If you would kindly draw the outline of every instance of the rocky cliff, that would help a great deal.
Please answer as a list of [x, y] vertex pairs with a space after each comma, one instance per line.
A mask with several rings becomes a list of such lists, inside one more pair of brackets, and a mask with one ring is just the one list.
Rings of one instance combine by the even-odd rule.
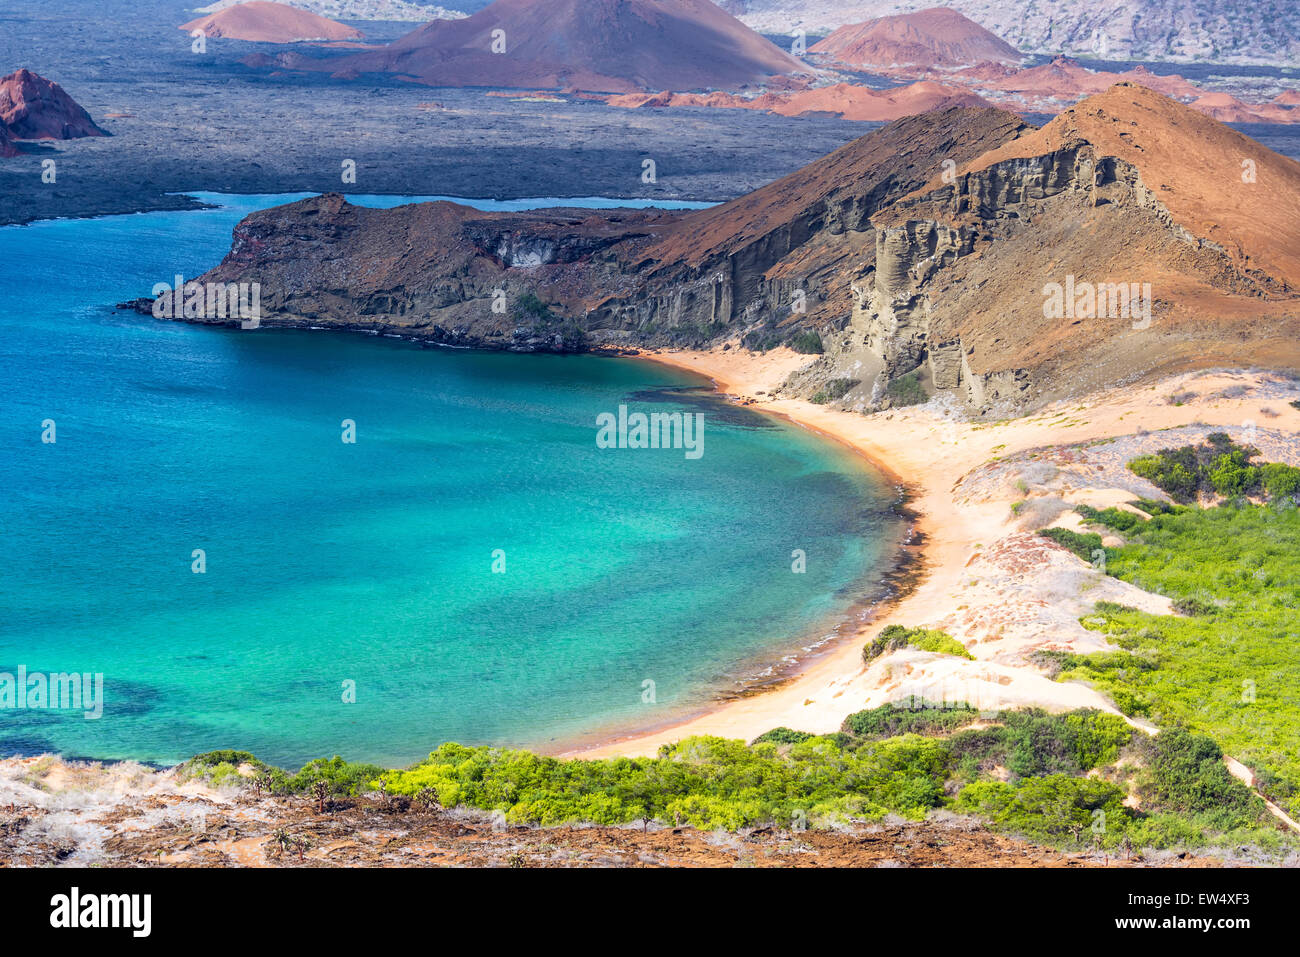
[[378, 328], [442, 343], [526, 350], [719, 345], [765, 348], [783, 341], [824, 353], [788, 383], [789, 390], [858, 409], [904, 403], [947, 392], [977, 413], [1022, 409], [1058, 396], [1180, 368], [1234, 364], [1300, 367], [1300, 166], [1227, 127], [1142, 87], [1123, 85], [1081, 103], [1038, 130], [997, 109], [952, 109], [897, 121], [760, 190], [726, 204], [695, 212], [547, 210], [529, 213], [484, 213], [446, 202], [382, 210], [357, 208], [333, 194], [254, 214], [237, 226], [231, 253], [204, 280], [261, 282], [264, 322]]

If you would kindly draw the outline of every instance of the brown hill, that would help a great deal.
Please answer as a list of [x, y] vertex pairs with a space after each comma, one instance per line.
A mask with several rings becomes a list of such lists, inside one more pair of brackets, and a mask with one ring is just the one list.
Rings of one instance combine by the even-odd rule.
[[[888, 379], [917, 367], [934, 388], [957, 388], [977, 407], [1023, 406], [1160, 371], [1243, 364], [1300, 369], [1300, 165], [1182, 104], [1136, 85], [1121, 85], [1067, 110], [1042, 129], [1025, 134], [922, 188], [872, 219], [879, 232], [876, 272], [858, 279], [865, 291], [854, 320], [879, 347]], [[1069, 309], [1051, 307], [1064, 288], [1072, 291]], [[944, 269], [920, 269], [937, 254], [950, 259]]]
[[803, 71], [805, 66], [707, 0], [498, 0], [467, 19], [434, 21], [406, 35], [384, 49], [330, 62], [329, 67], [346, 76], [375, 71], [402, 74], [432, 85], [552, 89], [571, 88], [611, 92], [670, 89], [734, 88], [778, 74]]
[[[1114, 157], [1133, 167], [1157, 203], [1167, 209], [1175, 224], [1187, 233], [1220, 248], [1240, 268], [1257, 272], [1260, 280], [1293, 290], [1300, 289], [1300, 163], [1275, 153], [1250, 138], [1197, 111], [1136, 84], [1120, 84], [1065, 111], [1041, 129], [980, 158], [970, 169], [985, 169], [1007, 159], [1047, 155], [1072, 142], [1088, 142], [1098, 157]], [[1242, 182], [1247, 161], [1254, 172], [1255, 182]]]
[[1205, 92], [1189, 103], [1192, 108], [1216, 120], [1226, 123], [1288, 123], [1300, 121], [1300, 117], [1285, 105], [1276, 102], [1260, 104], [1249, 104], [1226, 92]]
[[6, 128], [0, 125], [0, 158], [4, 158], [13, 157], [19, 155], [19, 151], [14, 145]]
[[[841, 401], [852, 408], [886, 405], [897, 395], [946, 391], [984, 415], [1012, 411], [1142, 377], [1207, 366], [1256, 365], [1300, 370], [1300, 166], [1198, 112], [1142, 87], [1122, 85], [1084, 101], [1038, 130], [997, 109], [950, 109], [899, 120], [760, 190], [720, 206], [693, 212], [548, 210], [517, 214], [483, 213], [443, 202], [369, 211], [329, 195], [250, 215], [237, 227], [231, 252], [205, 279], [261, 282], [265, 322], [397, 330], [425, 340], [510, 349], [575, 349], [593, 346], [708, 346], [730, 341], [766, 346], [817, 331], [825, 354], [787, 385], [798, 394], [821, 392], [830, 380], [852, 383]], [[492, 309], [500, 289], [512, 308]]]
[[225, 38], [257, 42], [286, 43], [309, 41], [339, 41], [363, 39], [365, 35], [353, 28], [308, 11], [267, 0], [249, 0], [178, 26], [187, 33], [200, 29], [208, 38]]
[[21, 69], [0, 79], [0, 126], [6, 127], [11, 139], [68, 139], [89, 136], [104, 136], [109, 135], [95, 124], [88, 113], [81, 107], [57, 84], [25, 69]]
[[1017, 63], [1023, 58], [1017, 50], [983, 27], [952, 9], [938, 7], [911, 13], [886, 17], [840, 27], [810, 48], [810, 52], [830, 54], [850, 66], [867, 67], [901, 65], [958, 66], [989, 62]]

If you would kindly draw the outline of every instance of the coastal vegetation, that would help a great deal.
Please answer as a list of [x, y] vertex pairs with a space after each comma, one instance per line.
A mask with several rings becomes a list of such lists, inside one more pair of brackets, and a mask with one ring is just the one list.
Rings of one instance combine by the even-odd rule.
[[863, 661], [868, 664], [883, 654], [911, 646], [919, 650], [952, 655], [974, 660], [973, 656], [968, 652], [962, 644], [943, 631], [923, 628], [909, 628], [899, 625], [890, 625], [885, 628], [870, 642], [863, 648]]
[[1296, 501], [1300, 494], [1300, 469], [1281, 463], [1255, 463], [1260, 451], [1252, 447], [1238, 445], [1225, 433], [1211, 433], [1201, 445], [1160, 450], [1152, 455], [1141, 456], [1129, 462], [1129, 468], [1138, 475], [1149, 480], [1178, 503], [1195, 502], [1199, 496], [1236, 497], [1265, 497], [1271, 501]]
[[1040, 530], [1038, 534], [1052, 540], [1073, 552], [1086, 561], [1092, 562], [1095, 551], [1102, 548], [1102, 540], [1100, 535], [1096, 533], [1080, 533], [1069, 529], [1058, 527], [1053, 527]]
[[1054, 716], [1034, 709], [985, 715], [967, 706], [914, 702], [912, 708], [888, 705], [850, 715], [836, 733], [819, 735], [778, 727], [751, 743], [700, 736], [662, 747], [655, 758], [559, 759], [519, 750], [444, 744], [410, 769], [387, 771], [334, 759], [311, 763], [293, 775], [264, 765], [245, 752], [215, 752], [187, 761], [185, 773], [216, 782], [260, 781], [267, 794], [299, 796], [327, 813], [327, 796], [379, 791], [398, 808], [420, 814], [431, 808], [464, 808], [497, 815], [505, 824], [546, 826], [577, 822], [605, 825], [665, 825], [734, 830], [759, 826], [815, 828], [879, 820], [890, 815], [916, 820], [942, 809], [985, 817], [993, 828], [1061, 848], [1097, 848], [1115, 852], [1147, 848], [1255, 847], [1273, 856], [1297, 849], [1294, 841], [1277, 830], [1258, 798], [1224, 771], [1217, 745], [1208, 737], [1174, 729], [1151, 739], [1114, 716], [1087, 709]]
[[799, 330], [791, 335], [773, 325], [769, 324], [747, 332], [741, 339], [741, 345], [749, 351], [764, 352], [785, 345], [799, 354], [823, 354], [824, 346], [820, 334], [814, 330]]
[[859, 384], [861, 380], [850, 378], [835, 378], [826, 382], [822, 389], [812, 396], [810, 400], [815, 404], [821, 404], [843, 398], [846, 394]]
[[[1293, 483], [1300, 470], [1276, 463], [1255, 463], [1257, 453], [1212, 436], [1204, 447], [1168, 450], [1130, 463], [1175, 497], [1223, 494], [1222, 504], [1206, 507], [1150, 501], [1134, 502], [1150, 519], [1126, 510], [1077, 508], [1086, 522], [1121, 535], [1126, 544], [1104, 550], [1106, 573], [1172, 599], [1175, 615], [1159, 615], [1100, 601], [1081, 624], [1102, 634], [1118, 650], [1085, 655], [1043, 651], [1038, 657], [1063, 680], [1087, 680], [1111, 696], [1123, 713], [1146, 717], [1163, 727], [1181, 727], [1207, 736], [1254, 771], [1259, 791], [1294, 815], [1300, 812], [1300, 757], [1295, 748], [1295, 728], [1300, 725], [1300, 634], [1300, 511], [1295, 507]], [[1267, 501], [1253, 504], [1246, 496], [1259, 493]]]
[[921, 370], [917, 369], [889, 381], [886, 390], [893, 406], [900, 407], [924, 403], [930, 398], [921, 380]]

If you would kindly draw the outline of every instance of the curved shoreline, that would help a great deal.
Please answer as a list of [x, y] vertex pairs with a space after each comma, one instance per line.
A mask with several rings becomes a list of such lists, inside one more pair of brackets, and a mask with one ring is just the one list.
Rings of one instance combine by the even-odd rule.
[[[897, 593], [855, 604], [838, 615], [847, 628], [793, 663], [788, 673], [702, 705], [684, 708], [656, 723], [641, 722], [524, 747], [536, 753], [578, 758], [654, 756], [661, 745], [698, 734], [748, 741], [779, 725], [815, 733], [836, 732], [847, 715], [916, 692], [918, 679], [939, 680], [963, 690], [996, 683], [999, 707], [1098, 708], [1118, 714], [1112, 703], [1088, 686], [1056, 683], [1021, 657], [1017, 644], [984, 626], [959, 623], [972, 599], [974, 570], [995, 585], [1015, 582], [987, 566], [986, 555], [1016, 536], [1015, 490], [985, 489], [974, 495], [962, 483], [997, 462], [1049, 450], [1193, 424], [1235, 427], [1245, 420], [1279, 419], [1271, 424], [1300, 431], [1300, 404], [1278, 412], [1267, 405], [1266, 391], [1241, 398], [1241, 383], [1268, 377], [1259, 371], [1210, 370], [1145, 380], [1104, 392], [1051, 404], [1019, 418], [995, 422], [959, 421], [924, 405], [864, 415], [770, 394], [794, 371], [812, 359], [784, 348], [760, 355], [739, 350], [643, 352], [619, 356], [657, 363], [708, 379], [717, 395], [764, 415], [775, 416], [837, 442], [895, 485], [909, 491], [907, 532], [893, 547], [898, 553], [884, 575], [904, 575]], [[902, 652], [863, 665], [859, 648], [884, 625], [943, 627], [942, 621], [956, 622], [955, 637], [979, 648], [975, 660]], [[1219, 388], [1176, 405], [1154, 402], [1156, 390], [1179, 390], [1194, 380], [1200, 388]], [[1085, 479], [1067, 497], [1101, 493]], [[999, 604], [1012, 611], [1026, 611], [1027, 603], [1010, 596]], [[854, 623], [845, 619], [863, 608], [869, 612]], [[770, 652], [755, 654], [754, 659], [771, 661]], [[1051, 635], [1067, 646], [1070, 635]]]
[[[863, 447], [839, 430], [825, 426], [800, 413], [797, 406], [817, 407], [799, 400], [784, 400], [797, 408], [776, 408], [771, 401], [758, 399], [755, 393], [767, 393], [813, 357], [779, 349], [766, 354], [750, 354], [760, 361], [771, 357], [759, 380], [737, 375], [717, 360], [724, 355], [716, 352], [643, 352], [629, 357], [706, 377], [717, 395], [752, 410], [791, 423], [841, 447], [901, 492], [896, 506], [904, 523], [881, 579], [887, 593], [857, 600], [841, 617], [833, 635], [811, 653], [790, 663], [780, 676], [663, 721], [605, 733], [595, 730], [543, 751], [559, 757], [597, 758], [615, 756], [649, 756], [657, 751], [659, 744], [696, 734], [711, 734], [741, 712], [765, 712], [753, 705], [773, 703], [811, 685], [828, 673], [842, 674], [847, 658], [860, 660], [860, 650], [867, 629], [876, 630], [919, 586], [929, 571], [925, 549], [927, 538], [924, 513], [912, 507], [925, 491], [904, 476], [889, 459]], [[778, 724], [773, 723], [758, 730], [753, 718], [741, 725], [749, 731], [722, 735], [748, 741]]]
[[[797, 685], [827, 661], [837, 661], [846, 648], [857, 656], [866, 629], [874, 631], [881, 619], [916, 590], [927, 572], [921, 516], [912, 506], [919, 493], [915, 485], [908, 482], [885, 460], [877, 457], [835, 430], [823, 428], [790, 411], [774, 409], [752, 397], [754, 384], [727, 378], [723, 370], [697, 362], [681, 361], [681, 354], [700, 359], [721, 355], [713, 352], [668, 353], [643, 351], [618, 357], [656, 364], [708, 379], [714, 396], [800, 428], [838, 446], [897, 491], [899, 496], [892, 506], [901, 524], [884, 551], [874, 589], [853, 599], [849, 606], [827, 620], [828, 634], [813, 648], [804, 647], [805, 654], [772, 657], [775, 649], [755, 653], [749, 661], [768, 664], [754, 678], [742, 679], [735, 691], [718, 691], [710, 701], [678, 708], [675, 714], [658, 721], [623, 722], [564, 737], [551, 744], [530, 750], [559, 757], [596, 757], [623, 753], [622, 746], [651, 739], [665, 741], [683, 736], [674, 732], [706, 721], [740, 703], [763, 700]], [[768, 354], [780, 359], [772, 368], [781, 377], [767, 386], [776, 387], [790, 372], [815, 358], [780, 349]], [[799, 636], [791, 636], [790, 643], [799, 643]], [[774, 672], [770, 677], [762, 677], [762, 671]]]
[[[980, 468], [1027, 453], [1203, 422], [1236, 428], [1245, 419], [1300, 422], [1300, 412], [1261, 410], [1261, 395], [1231, 397], [1242, 381], [1260, 378], [1256, 373], [1213, 370], [1162, 377], [1050, 405], [1019, 418], [999, 422], [959, 421], [922, 406], [863, 415], [819, 406], [803, 400], [772, 397], [770, 392], [809, 357], [682, 351], [643, 357], [709, 377], [718, 388], [754, 410], [782, 415], [804, 427], [835, 438], [910, 487], [925, 576], [907, 593], [868, 623], [872, 634], [888, 624], [948, 628], [975, 652], [975, 661], [904, 651], [863, 664], [859, 648], [870, 637], [867, 626], [801, 670], [782, 686], [720, 705], [694, 717], [559, 754], [565, 757], [653, 756], [663, 744], [700, 734], [748, 741], [779, 725], [818, 734], [837, 731], [846, 715], [937, 686], [950, 696], [997, 707], [1096, 708], [1118, 714], [1112, 702], [1090, 686], [1056, 682], [1029, 661], [1027, 651], [1046, 645], [1071, 649], [1085, 637], [1075, 617], [1059, 623], [1035, 595], [1054, 576], [1071, 575], [1075, 601], [1086, 599], [1088, 569], [1074, 564], [1010, 567], [997, 565], [998, 552], [1022, 550], [1036, 538], [1020, 529], [1013, 504], [1024, 495], [1014, 487], [986, 488], [975, 494], [961, 484]], [[1218, 389], [1179, 405], [1154, 402], [1159, 390], [1179, 389], [1194, 380], [1199, 388]], [[1108, 495], [1085, 478], [1065, 496], [1074, 502]], [[1030, 636], [1003, 635], [998, 619], [1031, 621]]]

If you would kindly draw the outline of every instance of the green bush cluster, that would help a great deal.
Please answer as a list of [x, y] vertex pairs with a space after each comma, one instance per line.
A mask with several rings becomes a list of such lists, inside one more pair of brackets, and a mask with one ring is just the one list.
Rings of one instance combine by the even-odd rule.
[[[210, 752], [185, 763], [186, 774], [202, 776], [248, 764], [275, 794], [313, 794], [316, 782], [326, 780], [331, 794], [353, 794], [382, 787], [395, 796], [435, 795], [439, 805], [500, 813], [509, 823], [548, 825], [583, 822], [607, 825], [658, 823], [733, 830], [753, 826], [813, 827], [878, 819], [889, 813], [917, 820], [939, 807], [983, 815], [997, 828], [1056, 846], [1161, 847], [1246, 843], [1282, 852], [1299, 845], [1275, 834], [1259, 801], [1223, 770], [1220, 752], [1210, 739], [1181, 731], [1165, 732], [1152, 741], [1115, 716], [1087, 709], [1053, 716], [1038, 709], [982, 714], [966, 706], [917, 702], [914, 708], [887, 705], [850, 715], [839, 733], [824, 736], [778, 727], [751, 743], [699, 736], [662, 748], [655, 758], [559, 759], [517, 750], [444, 744], [411, 769], [389, 771], [336, 758], [312, 762], [293, 774], [265, 765], [247, 752]], [[1122, 806], [1128, 794], [1140, 796], [1142, 810]], [[1095, 811], [1105, 812], [1101, 831]]]
[[851, 378], [835, 378], [828, 381], [824, 387], [824, 391], [829, 398], [833, 400], [837, 400], [842, 398], [852, 389], [859, 384], [860, 380]]
[[1081, 623], [1100, 632], [1122, 651], [1080, 656], [1054, 655], [1062, 679], [1087, 679], [1108, 693], [1125, 714], [1149, 716], [1162, 726], [1183, 725], [1212, 737], [1221, 747], [1256, 771], [1261, 791], [1295, 814], [1300, 812], [1300, 758], [1295, 745], [1300, 719], [1300, 657], [1297, 652], [1297, 624], [1300, 620], [1300, 511], [1233, 501], [1210, 509], [1173, 505], [1128, 530], [1128, 544], [1108, 550], [1107, 572], [1151, 592], [1169, 596], [1177, 615], [1157, 615], [1102, 602]]
[[749, 331], [741, 339], [741, 347], [756, 352], [765, 352], [784, 344], [796, 352], [802, 354], [822, 354], [825, 349], [820, 335], [817, 331], [808, 329], [800, 330], [788, 336], [774, 326], [770, 325]]
[[1300, 493], [1300, 469], [1281, 463], [1256, 464], [1253, 460], [1260, 454], [1256, 448], [1237, 445], [1226, 433], [1211, 433], [1202, 445], [1160, 450], [1155, 454], [1134, 458], [1128, 466], [1136, 474], [1150, 481], [1180, 503], [1194, 502], [1200, 494], [1229, 498], [1265, 496], [1274, 502], [1295, 502]]
[[813, 330], [802, 330], [789, 337], [788, 344], [793, 351], [802, 354], [821, 354], [825, 351], [820, 334]]
[[[244, 786], [255, 780], [263, 781], [269, 794], [308, 794], [320, 780], [327, 784], [329, 794], [335, 796], [355, 795], [370, 789], [377, 778], [384, 773], [384, 769], [372, 764], [349, 762], [338, 756], [313, 760], [293, 774], [263, 762], [247, 751], [220, 750], [197, 755], [179, 766], [177, 775], [183, 779], [201, 779], [215, 786]], [[240, 772], [240, 766], [248, 766], [249, 777]]]
[[762, 353], [779, 346], [784, 342], [785, 337], [781, 332], [773, 328], [759, 328], [746, 333], [741, 339], [741, 346], [748, 350]]
[[1103, 525], [1115, 531], [1126, 532], [1138, 527], [1147, 520], [1133, 512], [1113, 507], [1101, 510], [1085, 505], [1079, 505], [1074, 509], [1086, 522]]
[[[838, 735], [811, 735], [786, 728], [775, 729], [749, 745], [716, 738], [692, 738], [662, 749], [654, 759], [562, 760], [519, 751], [444, 745], [414, 768], [384, 774], [390, 793], [411, 795], [430, 787], [444, 806], [465, 806], [500, 812], [512, 823], [555, 824], [578, 821], [609, 824], [655, 821], [731, 830], [754, 825], [815, 826], [850, 820], [873, 820], [890, 813], [916, 819], [940, 807], [987, 816], [994, 827], [1058, 847], [1199, 847], [1245, 842], [1274, 849], [1292, 846], [1276, 834], [1261, 805], [1242, 784], [1224, 776], [1212, 741], [1184, 732], [1167, 732], [1154, 740], [1132, 730], [1121, 718], [1088, 709], [1054, 716], [1040, 710], [1008, 711], [983, 716], [966, 706], [938, 707], [924, 702], [912, 710], [891, 704], [849, 716]], [[1122, 804], [1130, 792], [1140, 795], [1145, 807], [1137, 811]]]
[[[986, 816], [995, 826], [1047, 844], [1142, 848], [1229, 846], [1247, 845], [1278, 852], [1295, 844], [1273, 826], [1261, 801], [1226, 771], [1219, 748], [1210, 738], [1175, 727], [1153, 736], [1105, 725], [1092, 728], [1081, 750], [1071, 755], [1068, 747], [1037, 748], [1043, 756], [1076, 764], [1063, 771], [1052, 770], [1048, 762], [1033, 760], [1036, 774], [1000, 780], [981, 778], [963, 788], [952, 803], [955, 810]], [[1061, 733], [1040, 715], [1030, 719], [1050, 741]], [[1104, 775], [1077, 773], [1088, 765], [1105, 770]], [[1138, 810], [1123, 804], [1130, 792], [1138, 798]], [[1065, 720], [1086, 721], [1085, 712], [1062, 716]], [[1124, 760], [1113, 766], [1116, 755]]]
[[828, 381], [825, 386], [811, 397], [810, 401], [817, 405], [843, 398], [852, 388], [859, 384], [860, 380], [849, 378], [835, 378]]
[[890, 625], [885, 628], [870, 642], [863, 648], [863, 661], [868, 664], [880, 655], [909, 646], [925, 651], [953, 655], [974, 661], [974, 656], [969, 653], [962, 644], [943, 631], [920, 628], [909, 628], [899, 625]]
[[1069, 529], [1058, 527], [1052, 527], [1039, 530], [1038, 534], [1051, 540], [1065, 547], [1086, 561], [1092, 562], [1095, 550], [1102, 549], [1102, 540], [1100, 535], [1095, 533], [1080, 533]]
[[781, 745], [769, 741], [752, 745], [711, 737], [694, 737], [661, 749], [659, 757], [646, 759], [562, 760], [520, 751], [444, 744], [416, 767], [384, 775], [391, 793], [412, 795], [431, 787], [444, 807], [465, 806], [504, 813], [507, 822], [550, 825], [577, 821], [610, 824], [655, 820], [698, 827], [735, 829], [760, 824], [794, 825], [847, 819], [876, 819], [890, 812], [914, 819], [941, 805], [949, 755], [941, 743], [914, 734], [843, 748], [823, 735]]
[[847, 717], [841, 727], [841, 732], [853, 740], [877, 740], [910, 733], [932, 736], [942, 736], [972, 723], [978, 719], [978, 713], [965, 702], [949, 703], [918, 700], [907, 706], [891, 704], [857, 712]]
[[1129, 742], [1133, 732], [1129, 725], [1119, 717], [1091, 710], [1078, 711], [1063, 715], [1050, 715], [1040, 709], [1002, 712], [996, 725], [956, 731], [949, 740], [958, 779], [973, 780], [997, 768], [1005, 769], [1013, 778], [1036, 777], [1059, 773], [1078, 775], [1115, 761], [1121, 748]]

